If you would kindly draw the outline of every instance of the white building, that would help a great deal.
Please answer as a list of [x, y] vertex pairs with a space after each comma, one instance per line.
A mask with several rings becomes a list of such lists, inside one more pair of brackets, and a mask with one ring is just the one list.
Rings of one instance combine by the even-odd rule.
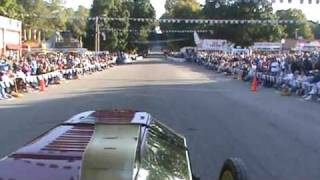
[[227, 40], [217, 39], [200, 39], [199, 35], [195, 32], [194, 33], [194, 40], [197, 47], [197, 50], [202, 51], [221, 51], [226, 52], [228, 49], [229, 45]]
[[21, 48], [22, 44], [21, 39], [22, 32], [21, 34], [22, 28], [22, 23], [23, 22], [12, 19], [0, 16], [0, 55], [15, 56], [19, 55]]

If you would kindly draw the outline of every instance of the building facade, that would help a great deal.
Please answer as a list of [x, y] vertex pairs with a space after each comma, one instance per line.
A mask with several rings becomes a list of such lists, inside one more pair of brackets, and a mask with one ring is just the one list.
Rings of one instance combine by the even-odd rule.
[[21, 53], [22, 41], [21, 43], [22, 37], [22, 23], [23, 22], [12, 19], [1, 16], [0, 17], [0, 57], [1, 55], [12, 56], [17, 56]]

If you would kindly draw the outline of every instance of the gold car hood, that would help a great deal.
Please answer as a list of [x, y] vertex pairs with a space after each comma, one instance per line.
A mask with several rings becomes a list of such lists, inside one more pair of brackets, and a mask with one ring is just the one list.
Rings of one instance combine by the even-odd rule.
[[113, 180], [133, 179], [133, 174], [136, 152], [138, 145], [140, 130], [140, 125], [116, 125], [96, 124], [94, 133], [92, 138], [86, 150], [85, 150], [81, 172], [80, 180], [104, 180], [108, 179]]

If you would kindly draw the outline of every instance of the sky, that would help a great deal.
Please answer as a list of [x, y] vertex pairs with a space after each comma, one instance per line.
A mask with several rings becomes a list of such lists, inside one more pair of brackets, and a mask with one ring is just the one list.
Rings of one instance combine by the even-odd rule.
[[[274, 7], [274, 10], [284, 9], [293, 8], [297, 8], [302, 10], [306, 15], [309, 20], [311, 20], [320, 21], [320, 15], [318, 15], [320, 10], [320, 4], [316, 4], [315, 5], [315, 1], [313, 1], [314, 4], [308, 4], [308, 1], [305, 1], [303, 5], [300, 4], [300, 0], [292, 0], [292, 4], [286, 3], [275, 3], [273, 7]], [[66, 2], [66, 6], [76, 8], [80, 5], [82, 5], [86, 7], [90, 7], [92, 3], [93, 0], [65, 0]], [[150, 0], [156, 10], [158, 19], [165, 11], [164, 7], [165, 1], [166, 0]], [[204, 0], [198, 0], [202, 4], [206, 1]], [[285, 0], [284, 0], [284, 2], [289, 2]]]

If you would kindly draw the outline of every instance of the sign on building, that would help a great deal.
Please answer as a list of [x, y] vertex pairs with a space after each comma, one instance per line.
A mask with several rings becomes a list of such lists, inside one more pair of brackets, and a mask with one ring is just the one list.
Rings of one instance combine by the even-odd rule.
[[281, 42], [256, 42], [255, 44], [254, 42], [253, 50], [256, 51], [270, 52], [274, 52], [281, 51], [282, 47], [282, 46]]

